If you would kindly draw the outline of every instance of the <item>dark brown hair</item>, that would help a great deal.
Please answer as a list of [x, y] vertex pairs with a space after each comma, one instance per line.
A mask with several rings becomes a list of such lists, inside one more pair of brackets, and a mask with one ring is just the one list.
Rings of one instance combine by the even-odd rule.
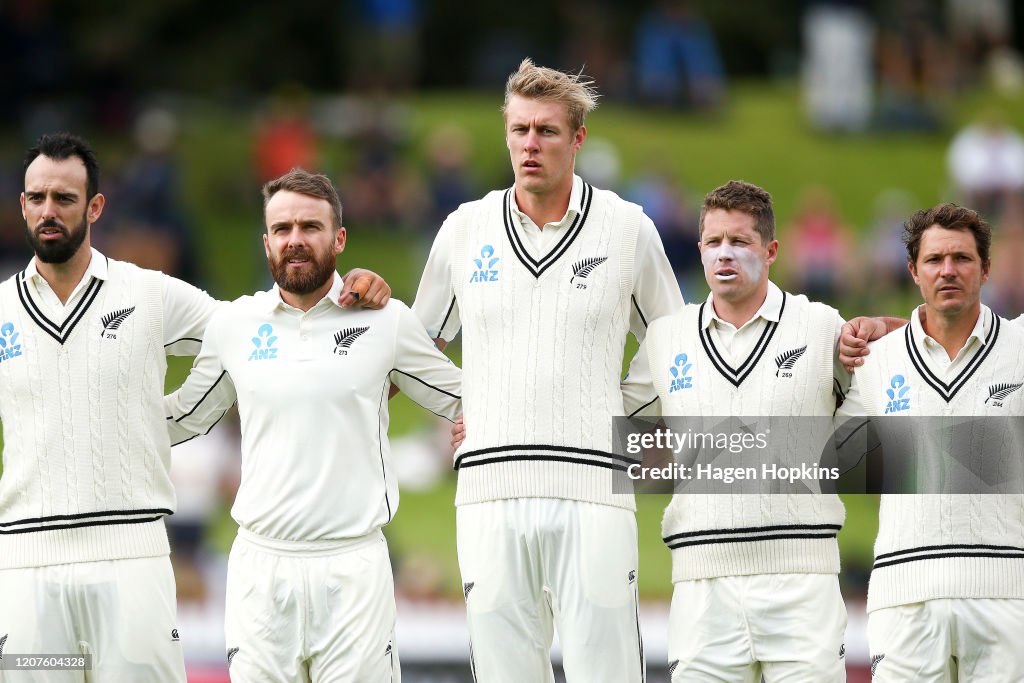
[[705, 217], [708, 211], [715, 209], [732, 210], [743, 212], [753, 217], [755, 221], [755, 229], [760, 236], [763, 244], [766, 245], [775, 239], [775, 220], [770, 194], [758, 186], [739, 180], [731, 180], [725, 184], [711, 191], [705, 196], [699, 219], [699, 232], [703, 233]]
[[289, 191], [324, 200], [331, 206], [333, 217], [333, 226], [335, 230], [342, 228], [342, 207], [339, 195], [328, 177], [324, 175], [311, 173], [301, 168], [296, 167], [279, 177], [266, 183], [262, 188], [262, 193], [265, 208], [273, 195], [280, 191]]
[[974, 210], [951, 203], [943, 203], [930, 209], [917, 211], [904, 223], [903, 241], [906, 246], [908, 262], [916, 265], [923, 233], [930, 228], [936, 225], [945, 229], [970, 231], [974, 236], [979, 257], [983, 265], [988, 264], [992, 237], [991, 230], [985, 220]]

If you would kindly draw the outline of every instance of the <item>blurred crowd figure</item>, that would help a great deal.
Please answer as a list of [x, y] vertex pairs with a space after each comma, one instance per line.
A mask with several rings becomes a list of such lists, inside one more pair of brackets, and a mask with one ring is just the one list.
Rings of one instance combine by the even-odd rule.
[[692, 301], [704, 298], [707, 292], [697, 244], [699, 240], [699, 230], [698, 226], [700, 201], [668, 168], [660, 166], [656, 162], [643, 170], [624, 188], [623, 197], [642, 206], [657, 228], [680, 289], [686, 301]]
[[725, 97], [725, 75], [717, 44], [713, 33], [694, 3], [689, 0], [659, 0], [638, 22], [634, 39], [637, 97], [640, 102], [661, 106], [702, 110], [714, 110], [721, 106]]
[[316, 168], [318, 160], [318, 139], [310, 119], [308, 96], [302, 88], [290, 83], [281, 89], [270, 98], [268, 111], [257, 123], [254, 139], [255, 167], [261, 184], [284, 174], [294, 167]]
[[[876, 198], [874, 204], [874, 216], [860, 240], [861, 262], [870, 265], [864, 283], [863, 301], [867, 302], [876, 301], [883, 297], [895, 295], [898, 301], [913, 300], [914, 292], [913, 281], [907, 266], [906, 250], [902, 241], [903, 223], [919, 206], [917, 200], [904, 190], [893, 188], [882, 191]], [[902, 306], [896, 305], [892, 310], [902, 310]]]
[[991, 220], [999, 220], [1009, 200], [1024, 193], [1024, 137], [1007, 122], [1004, 115], [994, 110], [984, 115], [982, 119], [965, 127], [955, 135], [949, 148], [947, 159], [949, 172], [959, 199], [966, 205], [976, 209]]
[[1020, 273], [1021, 264], [1024, 263], [1024, 196], [1018, 193], [1008, 198], [1003, 208], [998, 224], [998, 230], [994, 230], [992, 249], [992, 265], [990, 278], [986, 286], [987, 294], [985, 303], [997, 313], [1012, 318], [1024, 309], [1024, 285]]
[[835, 207], [833, 196], [826, 187], [812, 186], [806, 189], [800, 198], [793, 222], [787, 233], [787, 246], [785, 252], [789, 255], [788, 281], [793, 290], [805, 294], [812, 300], [834, 302], [848, 289], [848, 269], [853, 265], [849, 257], [853, 243], [847, 227], [841, 219]]
[[827, 132], [858, 132], [870, 129], [938, 132], [946, 125], [954, 95], [986, 81], [998, 90], [1009, 93], [1024, 91], [1024, 62], [1012, 43], [1013, 5], [1007, 0], [947, 0], [945, 5], [927, 0], [895, 0], [880, 5], [863, 0], [814, 0], [806, 4], [803, 25], [802, 93], [808, 120], [815, 129]]
[[340, 3], [344, 9], [341, 20], [349, 66], [348, 81], [350, 88], [360, 92], [386, 91], [399, 92], [406, 90], [417, 82], [419, 72], [421, 9], [419, 0], [358, 0], [354, 2]]
[[112, 257], [164, 272], [197, 284], [201, 279], [192, 226], [184, 208], [184, 197], [181, 185], [183, 175], [176, 152], [178, 121], [175, 115], [163, 108], [151, 107], [142, 111], [133, 125], [135, 150], [127, 160], [115, 166], [113, 176], [106, 179], [104, 193], [108, 196], [110, 211], [104, 216], [104, 229], [97, 232], [95, 239], [101, 249]]
[[822, 0], [810, 3], [803, 19], [803, 96], [805, 109], [813, 126], [822, 131], [853, 132], [864, 130], [870, 122], [872, 114], [874, 79], [873, 67], [874, 27], [865, 2], [832, 0]]

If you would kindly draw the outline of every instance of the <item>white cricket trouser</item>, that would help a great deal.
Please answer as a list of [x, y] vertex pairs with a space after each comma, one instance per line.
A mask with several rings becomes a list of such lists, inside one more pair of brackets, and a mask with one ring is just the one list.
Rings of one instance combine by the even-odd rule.
[[675, 582], [670, 612], [668, 654], [673, 682], [727, 681], [731, 683], [759, 683], [763, 678], [768, 683], [841, 683], [846, 680], [844, 639], [848, 616], [835, 574], [761, 574]]
[[341, 542], [302, 543], [271, 540], [240, 529], [229, 556], [227, 582], [225, 630], [230, 676], [233, 683], [309, 682], [316, 683], [399, 683], [401, 678], [394, 638], [396, 612], [392, 572], [386, 541], [379, 529], [358, 539]]
[[1024, 599], [934, 599], [926, 601], [876, 610], [868, 614], [868, 640], [872, 659], [873, 681], [884, 683], [911, 681], [923, 683], [1019, 683], [1024, 680]]
[[119, 683], [125, 681], [185, 682], [184, 661], [176, 625], [176, 600], [174, 578], [169, 558], [165, 556], [79, 563], [0, 570], [0, 655], [10, 660], [17, 655], [60, 655], [91, 654], [93, 667], [89, 671], [19, 670], [0, 670], [0, 683]]
[[563, 499], [522, 498], [479, 503], [457, 507], [458, 553], [466, 600], [475, 680], [481, 683], [544, 683], [553, 681], [550, 653], [554, 626], [558, 631], [568, 683], [638, 683], [646, 679], [639, 629], [636, 589], [638, 555], [635, 515], [629, 510], [604, 505]]

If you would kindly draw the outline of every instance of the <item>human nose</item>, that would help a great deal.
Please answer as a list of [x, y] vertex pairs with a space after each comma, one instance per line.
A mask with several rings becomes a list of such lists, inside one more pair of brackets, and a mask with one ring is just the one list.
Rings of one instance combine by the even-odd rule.
[[718, 256], [718, 260], [723, 261], [730, 261], [734, 259], [735, 255], [732, 245], [727, 241], [723, 241], [719, 249]]
[[536, 131], [532, 128], [525, 134], [523, 143], [525, 151], [536, 151], [539, 147], [539, 137]]
[[286, 247], [304, 246], [306, 244], [305, 239], [305, 235], [299, 226], [293, 226], [288, 232], [286, 236]]
[[942, 259], [940, 270], [940, 276], [948, 278], [951, 278], [956, 276], [955, 262], [952, 256]]
[[51, 197], [47, 196], [43, 202], [41, 209], [41, 218], [46, 219], [56, 218], [57, 214], [57, 202]]

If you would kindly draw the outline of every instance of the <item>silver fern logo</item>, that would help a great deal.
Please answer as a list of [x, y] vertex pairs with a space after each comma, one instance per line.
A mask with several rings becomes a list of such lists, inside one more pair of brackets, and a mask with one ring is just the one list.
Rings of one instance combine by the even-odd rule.
[[341, 356], [348, 355], [348, 350], [356, 339], [368, 331], [368, 326], [341, 329], [333, 335], [336, 346], [333, 353]]
[[1024, 383], [1002, 383], [1000, 384], [994, 384], [989, 387], [989, 397], [983, 402], [987, 404], [991, 400], [994, 407], [1003, 407], [1003, 402], [1008, 396], [1022, 387]]
[[0, 660], [4, 659], [3, 658], [3, 650], [9, 634], [6, 634], [2, 637], [0, 637]]
[[137, 309], [134, 305], [130, 308], [116, 310], [106, 314], [101, 317], [101, 322], [103, 326], [101, 333], [101, 337], [108, 339], [117, 339], [116, 332], [128, 317]]
[[795, 364], [806, 351], [808, 346], [804, 346], [784, 352], [775, 358], [777, 368], [776, 376], [789, 377], [793, 376], [792, 370]]
[[578, 280], [584, 280], [599, 266], [607, 260], [607, 257], [593, 257], [579, 261], [573, 265], [573, 275], [570, 282], [575, 283], [576, 289], [587, 289], [587, 283]]
[[875, 677], [877, 668], [886, 655], [884, 653], [879, 655], [875, 655], [871, 657], [871, 663], [870, 668], [872, 677]]
[[240, 647], [231, 647], [227, 652], [227, 659], [228, 667], [230, 667], [234, 658], [239, 651]]

